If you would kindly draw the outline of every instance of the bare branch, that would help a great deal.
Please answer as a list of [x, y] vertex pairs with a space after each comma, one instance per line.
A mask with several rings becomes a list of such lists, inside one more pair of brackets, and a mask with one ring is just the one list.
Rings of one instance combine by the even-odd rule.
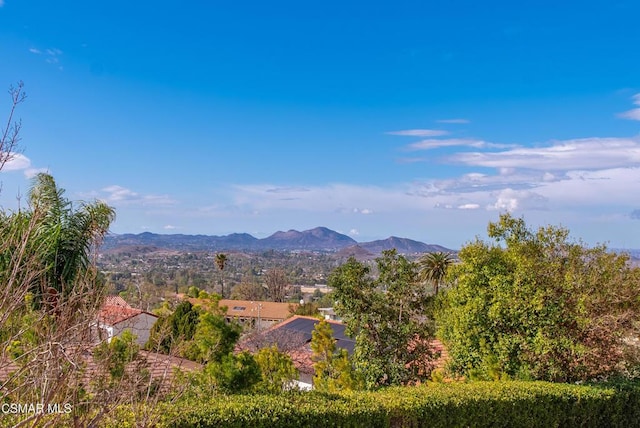
[[0, 139], [0, 170], [2, 170], [7, 162], [11, 161], [19, 151], [19, 147], [18, 144], [20, 140], [19, 136], [22, 124], [21, 120], [14, 121], [14, 116], [17, 106], [23, 102], [26, 98], [26, 94], [24, 91], [24, 83], [20, 80], [16, 86], [11, 85], [8, 91], [11, 99], [11, 106], [6, 125], [1, 131], [2, 135]]

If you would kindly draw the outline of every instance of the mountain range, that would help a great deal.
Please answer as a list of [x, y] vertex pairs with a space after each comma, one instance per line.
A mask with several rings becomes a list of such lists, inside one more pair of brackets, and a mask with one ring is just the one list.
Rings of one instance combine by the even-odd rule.
[[370, 253], [375, 256], [385, 250], [396, 248], [399, 253], [408, 254], [443, 251], [448, 253], [453, 251], [439, 245], [429, 244], [405, 238], [391, 237], [386, 239], [359, 243], [349, 236], [345, 235], [324, 227], [317, 227], [313, 229], [303, 231], [291, 230], [285, 232], [279, 231], [265, 238], [259, 239], [247, 233], [234, 233], [222, 236], [174, 234], [158, 234], [147, 232], [136, 234], [111, 234], [106, 237], [100, 251], [106, 251], [125, 246], [150, 246], [172, 250], [187, 251], [219, 251], [240, 250], [249, 251], [272, 250], [339, 252], [345, 255]]

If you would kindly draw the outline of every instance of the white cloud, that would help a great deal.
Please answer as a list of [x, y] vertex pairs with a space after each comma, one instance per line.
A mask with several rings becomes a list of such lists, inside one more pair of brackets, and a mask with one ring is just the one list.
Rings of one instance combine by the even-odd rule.
[[461, 146], [477, 148], [505, 148], [514, 147], [514, 145], [492, 143], [481, 140], [473, 139], [426, 139], [409, 145], [407, 149], [414, 150], [429, 150], [444, 147], [450, 147]]
[[571, 207], [591, 208], [595, 207], [599, 208], [630, 205], [636, 200], [631, 196], [634, 189], [640, 181], [640, 167], [634, 168], [617, 168], [594, 171], [573, 171], [566, 173], [563, 179], [549, 183], [542, 183], [536, 188], [536, 192], [548, 199], [550, 203]]
[[[618, 117], [631, 120], [636, 120], [640, 121], [640, 108], [635, 108], [630, 110], [629, 110], [619, 114], [618, 113]], [[633, 101], [632, 101], [634, 105], [640, 106], [640, 93], [637, 93], [639, 94], [635, 94], [632, 98]]]
[[23, 171], [26, 178], [30, 179], [39, 173], [44, 172], [49, 172], [48, 168], [36, 168], [32, 167], [31, 160], [27, 157], [22, 154], [18, 153], [14, 153], [9, 161], [7, 161], [3, 167], [3, 171], [7, 172], [12, 171]]
[[486, 207], [489, 209], [511, 212], [517, 210], [542, 210], [546, 209], [547, 199], [543, 196], [535, 192], [527, 190], [516, 190], [509, 188], [507, 188], [493, 194], [495, 201]]
[[168, 224], [163, 227], [163, 229], [168, 230], [173, 230], [178, 229], [178, 227]]
[[640, 138], [634, 138], [590, 138], [569, 140], [556, 142], [547, 147], [527, 148], [519, 148], [498, 152], [471, 152], [455, 154], [448, 159], [454, 162], [474, 166], [501, 168], [520, 168], [550, 171], [565, 171], [583, 169], [602, 169], [640, 165]]
[[44, 51], [35, 47], [29, 48], [29, 52], [39, 55], [44, 54], [45, 59], [44, 59], [47, 64], [57, 65], [59, 70], [63, 70], [63, 66], [59, 65], [60, 61], [60, 57], [63, 53], [63, 51], [57, 48], [48, 48], [44, 50]]
[[282, 186], [278, 187], [273, 187], [266, 190], [267, 192], [276, 193], [292, 193], [305, 192], [309, 191], [309, 189], [301, 186]]
[[640, 108], [635, 108], [619, 114], [619, 117], [630, 120], [635, 120], [640, 121]]
[[470, 121], [466, 119], [459, 118], [455, 118], [453, 119], [445, 119], [437, 120], [436, 122], [440, 123], [449, 124], [466, 124], [470, 123]]
[[269, 191], [274, 186], [267, 184], [235, 185], [234, 205], [243, 212], [257, 211], [262, 213], [277, 210], [343, 214], [368, 214], [394, 211], [400, 209], [411, 207], [413, 209], [428, 204], [421, 198], [417, 198], [411, 194], [411, 186], [405, 185], [394, 187], [362, 186], [347, 184], [329, 184], [321, 186], [308, 187], [307, 191], [300, 193], [296, 192], [275, 194]]
[[481, 208], [479, 204], [471, 203], [466, 203], [468, 204], [463, 204], [458, 206], [457, 208], [459, 209], [466, 210], [473, 210]]
[[111, 202], [115, 202], [138, 199], [139, 196], [138, 193], [134, 192], [129, 189], [117, 185], [113, 185], [102, 189], [103, 191], [108, 193], [107, 200]]
[[37, 174], [42, 173], [48, 173], [50, 172], [48, 168], [27, 168], [24, 170], [24, 174], [26, 178], [30, 179], [36, 176]]
[[354, 228], [349, 231], [349, 235], [354, 236], [360, 235], [359, 234], [359, 230]]
[[450, 132], [443, 130], [421, 129], [413, 129], [409, 130], [404, 130], [388, 132], [385, 134], [392, 135], [404, 136], [419, 137], [434, 137], [448, 135]]
[[424, 157], [404, 157], [402, 158], [398, 158], [397, 157], [396, 162], [402, 164], [409, 164], [413, 163], [424, 162], [428, 160], [428, 158]]
[[[7, 161], [3, 167], [3, 171], [14, 171], [27, 169], [31, 166], [31, 162], [29, 158], [19, 153], [15, 153], [11, 155], [11, 159]], [[2, 154], [3, 158], [7, 154], [6, 152]]]
[[352, 212], [357, 213], [365, 215], [373, 214], [373, 210], [372, 210], [365, 208], [364, 209], [354, 208]]
[[169, 206], [175, 204], [175, 201], [167, 195], [143, 195], [124, 187], [117, 185], [112, 185], [102, 189], [100, 194], [105, 201], [117, 205], [131, 205], [154, 206]]

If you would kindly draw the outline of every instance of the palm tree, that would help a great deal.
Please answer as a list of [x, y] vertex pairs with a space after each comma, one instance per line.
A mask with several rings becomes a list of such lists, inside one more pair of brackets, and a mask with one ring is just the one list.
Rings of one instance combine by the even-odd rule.
[[36, 175], [29, 193], [30, 217], [36, 221], [35, 237], [43, 266], [43, 277], [40, 284], [43, 290], [52, 289], [64, 296], [72, 291], [78, 279], [92, 271], [98, 248], [115, 216], [114, 210], [101, 200], [90, 203], [82, 203], [76, 210], [70, 201], [63, 197], [64, 190], [58, 188], [52, 176], [44, 172]]
[[434, 287], [434, 295], [437, 295], [439, 287], [447, 273], [448, 267], [452, 264], [454, 260], [451, 253], [439, 252], [432, 252], [434, 253], [429, 253], [421, 257], [418, 261], [420, 279], [424, 282], [431, 282]]
[[225, 253], [218, 253], [215, 258], [215, 262], [217, 266], [221, 273], [221, 293], [223, 299], [224, 297], [224, 280], [223, 273], [226, 263], [228, 259]]

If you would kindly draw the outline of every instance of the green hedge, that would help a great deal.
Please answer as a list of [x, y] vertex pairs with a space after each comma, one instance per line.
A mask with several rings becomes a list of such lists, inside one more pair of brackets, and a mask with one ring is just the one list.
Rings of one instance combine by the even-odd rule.
[[[162, 404], [151, 411], [156, 415], [154, 425], [173, 428], [238, 427], [292, 428], [305, 427], [546, 427], [640, 427], [640, 385], [583, 386], [540, 382], [473, 382], [462, 384], [432, 384], [420, 387], [392, 388], [379, 391], [329, 395], [314, 393], [294, 393], [277, 396], [254, 395], [240, 396], [216, 396], [207, 401], [181, 401], [170, 405]], [[136, 426], [136, 417], [130, 409], [122, 408], [111, 414], [111, 423], [115, 426]]]

